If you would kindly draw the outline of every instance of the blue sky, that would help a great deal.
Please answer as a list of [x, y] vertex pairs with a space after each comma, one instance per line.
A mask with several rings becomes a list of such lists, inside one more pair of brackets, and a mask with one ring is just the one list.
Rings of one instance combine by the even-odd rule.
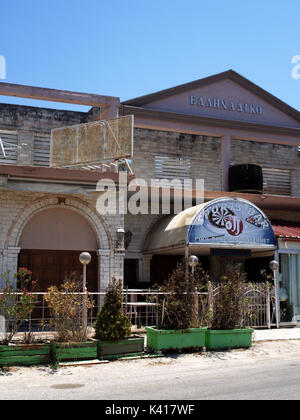
[[[296, 80], [291, 77], [292, 57], [300, 54], [300, 33], [299, 28], [300, 0], [253, 0], [245, 2], [240, 0], [116, 0], [18, 0], [8, 1], [2, 0], [0, 8], [0, 53], [6, 60], [6, 82], [118, 96], [124, 100], [150, 93], [195, 80], [230, 69], [233, 69], [300, 111], [300, 79]], [[1, 97], [0, 102], [7, 102], [70, 109], [85, 109], [80, 107]]]

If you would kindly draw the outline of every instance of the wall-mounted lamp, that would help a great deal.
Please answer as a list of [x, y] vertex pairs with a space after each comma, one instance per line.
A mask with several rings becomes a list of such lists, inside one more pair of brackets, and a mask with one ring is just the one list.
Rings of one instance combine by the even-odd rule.
[[125, 230], [121, 227], [117, 229], [116, 236], [117, 236], [116, 247], [117, 249], [124, 248], [124, 244]]

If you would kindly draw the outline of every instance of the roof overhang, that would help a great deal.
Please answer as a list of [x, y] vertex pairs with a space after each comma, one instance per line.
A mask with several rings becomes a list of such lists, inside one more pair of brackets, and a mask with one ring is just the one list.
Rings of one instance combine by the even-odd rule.
[[[95, 184], [102, 179], [112, 179], [117, 185], [119, 181], [119, 173], [109, 172], [104, 172], [96, 170], [72, 169], [66, 169], [46, 167], [23, 166], [11, 165], [0, 165], [0, 175], [8, 176], [11, 179], [18, 179], [37, 180], [46, 182], [47, 181], [67, 181], [80, 184], [85, 183], [90, 183]], [[128, 174], [127, 177], [128, 182], [129, 182], [136, 177]]]

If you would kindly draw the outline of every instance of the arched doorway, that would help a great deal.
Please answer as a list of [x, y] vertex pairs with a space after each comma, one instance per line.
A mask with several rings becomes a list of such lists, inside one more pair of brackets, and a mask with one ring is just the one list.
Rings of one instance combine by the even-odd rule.
[[78, 213], [67, 208], [62, 208], [51, 208], [43, 210], [33, 216], [27, 223], [24, 228], [20, 237], [19, 244], [21, 251], [19, 255], [19, 267], [26, 267], [32, 270], [34, 278], [38, 280], [36, 291], [46, 291], [50, 285], [59, 285], [74, 272], [80, 278], [82, 271], [82, 267], [79, 261], [79, 253], [86, 250], [92, 254], [92, 260], [88, 267], [87, 274], [87, 287], [90, 292], [98, 291], [98, 257], [96, 251], [98, 247], [96, 235], [93, 229], [86, 219]]

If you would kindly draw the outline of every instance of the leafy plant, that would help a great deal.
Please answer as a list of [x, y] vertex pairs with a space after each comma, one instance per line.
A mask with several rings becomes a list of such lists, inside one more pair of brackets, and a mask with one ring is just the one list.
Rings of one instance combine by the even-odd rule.
[[0, 314], [5, 317], [5, 330], [4, 337], [2, 341], [3, 344], [8, 345], [19, 330], [22, 325], [29, 317], [37, 301], [37, 297], [32, 294], [33, 285], [37, 282], [32, 282], [32, 273], [25, 268], [20, 268], [17, 273], [13, 273], [13, 283], [17, 283], [21, 285], [21, 289], [14, 287], [10, 279], [10, 271], [8, 271], [2, 275], [2, 279], [4, 282], [4, 288], [0, 290]]
[[227, 330], [239, 328], [244, 328], [247, 317], [247, 315], [251, 315], [250, 300], [245, 292], [246, 274], [240, 271], [240, 268], [236, 265], [232, 264], [227, 267], [226, 275], [222, 276], [219, 284], [213, 285], [218, 291], [213, 300], [213, 305], [211, 325], [210, 328], [216, 330]]
[[99, 339], [116, 341], [131, 335], [131, 323], [129, 319], [125, 314], [123, 310], [123, 293], [122, 282], [115, 279], [113, 279], [107, 287], [104, 302], [100, 312], [97, 317], [97, 320], [95, 324], [95, 338]]
[[194, 274], [186, 271], [185, 261], [177, 263], [177, 267], [158, 289], [160, 293], [158, 296], [158, 323], [157, 327], [160, 329], [184, 329], [197, 327], [204, 322], [206, 308], [203, 301], [199, 300], [198, 292], [203, 290], [207, 277], [200, 266], [196, 269]]
[[56, 341], [61, 342], [81, 342], [87, 340], [87, 330], [82, 325], [82, 316], [86, 306], [87, 310], [93, 308], [93, 303], [89, 297], [89, 296], [82, 294], [82, 283], [77, 279], [75, 274], [68, 279], [66, 279], [59, 289], [55, 286], [49, 286], [45, 299], [49, 306], [51, 318], [50, 319], [50, 325], [57, 333]]
[[37, 281], [32, 280], [32, 272], [26, 268], [24, 267], [20, 267], [22, 268], [19, 268], [17, 273], [16, 275], [17, 283], [17, 287], [22, 290], [22, 289], [26, 288], [28, 291], [32, 291], [34, 288], [37, 282]]

